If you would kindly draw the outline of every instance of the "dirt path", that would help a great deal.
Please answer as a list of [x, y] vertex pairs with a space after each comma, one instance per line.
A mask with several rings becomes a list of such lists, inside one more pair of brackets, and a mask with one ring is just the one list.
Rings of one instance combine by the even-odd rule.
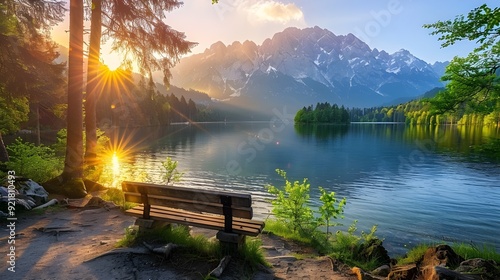
[[[101, 208], [89, 209], [64, 209], [57, 208], [48, 210], [43, 214], [26, 213], [17, 220], [15, 226], [15, 273], [9, 270], [8, 255], [12, 244], [8, 244], [10, 232], [5, 220], [1, 220], [0, 241], [0, 252], [3, 259], [0, 263], [0, 279], [144, 279], [203, 279], [217, 264], [217, 259], [209, 262], [192, 260], [187, 263], [173, 257], [167, 261], [153, 254], [138, 254], [145, 248], [137, 248], [137, 253], [122, 253], [109, 255], [94, 259], [97, 256], [114, 249], [115, 243], [124, 236], [125, 229], [134, 223], [134, 218], [123, 214], [118, 208], [112, 209]], [[312, 255], [304, 259], [297, 259], [297, 254], [306, 255], [314, 253], [302, 247], [274, 236], [262, 234], [263, 250], [267, 259], [272, 265], [271, 269], [263, 269], [251, 277], [239, 275], [237, 268], [228, 267], [220, 279], [323, 279], [346, 280], [357, 278], [334, 271], [332, 260], [326, 257], [316, 257]], [[214, 234], [206, 231], [198, 231], [206, 235]]]

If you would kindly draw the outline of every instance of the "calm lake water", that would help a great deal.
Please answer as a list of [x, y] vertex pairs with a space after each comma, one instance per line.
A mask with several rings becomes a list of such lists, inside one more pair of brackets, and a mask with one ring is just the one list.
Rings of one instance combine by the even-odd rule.
[[179, 162], [178, 170], [185, 172], [179, 185], [197, 188], [231, 190], [253, 194], [256, 218], [263, 219], [269, 216], [268, 196], [265, 186], [269, 184], [280, 186], [283, 182], [275, 172], [277, 168], [285, 170], [290, 180], [301, 180], [307, 177], [311, 184], [312, 207], [318, 207], [318, 186], [335, 192], [339, 198], [346, 197], [345, 217], [342, 221], [345, 230], [354, 220], [358, 220], [358, 232], [369, 231], [372, 225], [378, 225], [377, 236], [384, 239], [384, 245], [391, 254], [402, 254], [416, 243], [448, 241], [472, 242], [477, 245], [484, 243], [495, 246], [500, 253], [500, 165], [471, 155], [470, 150], [476, 145], [493, 137], [500, 137], [500, 131], [493, 129], [457, 126], [429, 127], [425, 126], [411, 127], [400, 124], [352, 124], [348, 126], [318, 126], [314, 127], [294, 126], [292, 122], [269, 122], [241, 123], [218, 123], [195, 125], [177, 125], [162, 129], [143, 129], [125, 132], [126, 137], [113, 139], [119, 146], [128, 143], [128, 147], [134, 146], [134, 151], [116, 172], [127, 174], [129, 180], [137, 180], [147, 175], [152, 182], [161, 182], [161, 164], [168, 156]]

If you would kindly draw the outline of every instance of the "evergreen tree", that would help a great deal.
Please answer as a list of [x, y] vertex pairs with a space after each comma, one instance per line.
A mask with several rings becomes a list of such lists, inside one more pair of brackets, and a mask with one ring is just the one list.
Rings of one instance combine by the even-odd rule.
[[[91, 35], [89, 63], [88, 79], [91, 83], [87, 88], [86, 113], [87, 152], [90, 159], [95, 155], [94, 149], [96, 141], [95, 131], [96, 127], [95, 115], [96, 89], [93, 83], [96, 77], [101, 36], [111, 41], [113, 50], [124, 54], [126, 63], [130, 65], [133, 60], [138, 64], [141, 73], [152, 79], [152, 72], [159, 70], [163, 71], [164, 81], [168, 88], [171, 75], [170, 70], [178, 61], [181, 55], [188, 53], [195, 44], [186, 40], [184, 33], [176, 31], [165, 23], [166, 13], [181, 6], [183, 2], [177, 1], [149, 0], [145, 1], [101, 0], [92, 0], [92, 4], [89, 8], [91, 13]], [[151, 119], [151, 123], [159, 121]]]
[[0, 100], [3, 104], [0, 108], [0, 115], [5, 116], [0, 124], [0, 162], [9, 160], [2, 137], [2, 133], [13, 132], [19, 128], [19, 124], [27, 119], [28, 108], [26, 107], [28, 99], [38, 105], [40, 101], [50, 100], [53, 95], [61, 92], [64, 83], [63, 70], [65, 65], [53, 63], [54, 59], [59, 56], [55, 49], [55, 45], [46, 35], [51, 26], [62, 20], [65, 11], [63, 2], [57, 1], [25, 1], [5, 0], [0, 2]]

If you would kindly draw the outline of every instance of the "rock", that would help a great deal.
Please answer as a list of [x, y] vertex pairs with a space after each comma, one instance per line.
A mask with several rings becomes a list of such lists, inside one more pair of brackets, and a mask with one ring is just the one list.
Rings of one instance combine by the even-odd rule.
[[387, 278], [389, 280], [410, 280], [417, 279], [417, 274], [418, 276], [419, 271], [416, 265], [414, 263], [413, 265], [399, 266], [392, 269]]
[[429, 247], [425, 253], [420, 263], [420, 267], [433, 266], [441, 266], [445, 267], [456, 268], [465, 259], [460, 256], [456, 254], [450, 246], [446, 245], [438, 245], [435, 247]]
[[371, 272], [371, 274], [376, 275], [374, 276], [378, 276], [387, 277], [388, 276], [391, 270], [390, 266], [388, 265], [382, 265]]
[[461, 274], [455, 271], [449, 269], [442, 266], [427, 266], [422, 268], [420, 278], [418, 279], [427, 280], [474, 280], [479, 279], [474, 277]]
[[360, 245], [357, 256], [364, 261], [368, 261], [376, 259], [379, 264], [390, 264], [391, 260], [386, 249], [382, 245], [382, 240], [374, 238]]
[[480, 279], [491, 280], [496, 280], [500, 279], [500, 269], [495, 261], [490, 260], [486, 260], [479, 258], [476, 258], [467, 260], [461, 262], [459, 267], [455, 269], [455, 271], [463, 274], [468, 273], [466, 274], [477, 275]]

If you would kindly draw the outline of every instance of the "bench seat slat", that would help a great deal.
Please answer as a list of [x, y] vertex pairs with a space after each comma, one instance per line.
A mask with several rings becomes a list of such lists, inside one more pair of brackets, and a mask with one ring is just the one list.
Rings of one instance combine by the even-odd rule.
[[[257, 227], [261, 227], [264, 223], [261, 221], [245, 218], [233, 217], [233, 223], [235, 222], [239, 222], [250, 225], [251, 224], [256, 226]], [[179, 212], [180, 215], [184, 215], [187, 211], [182, 210], [178, 209], [170, 208], [162, 206], [158, 206], [154, 205], [156, 206], [152, 206], [152, 211], [156, 210], [163, 211], [175, 212]], [[202, 218], [204, 217], [208, 219], [215, 219], [217, 220], [224, 219], [222, 216], [218, 215], [206, 215], [206, 213], [204, 213], [188, 212], [190, 213], [194, 216]], [[140, 209], [144, 209], [142, 205], [139, 205]]]
[[[224, 230], [224, 217], [220, 216], [221, 218], [217, 219], [217, 216], [210, 217], [207, 215], [197, 215], [194, 213], [178, 210], [174, 211], [170, 211], [171, 209], [162, 209], [152, 206], [150, 215], [152, 219], [159, 220], [163, 220], [169, 222], [202, 227], [217, 230]], [[254, 236], [256, 236], [261, 232], [264, 225], [262, 221], [260, 225], [253, 223], [244, 223], [242, 219], [235, 219], [233, 223], [233, 232], [239, 234]], [[142, 217], [143, 210], [143, 206], [137, 206], [126, 211], [129, 214], [133, 216]]]

